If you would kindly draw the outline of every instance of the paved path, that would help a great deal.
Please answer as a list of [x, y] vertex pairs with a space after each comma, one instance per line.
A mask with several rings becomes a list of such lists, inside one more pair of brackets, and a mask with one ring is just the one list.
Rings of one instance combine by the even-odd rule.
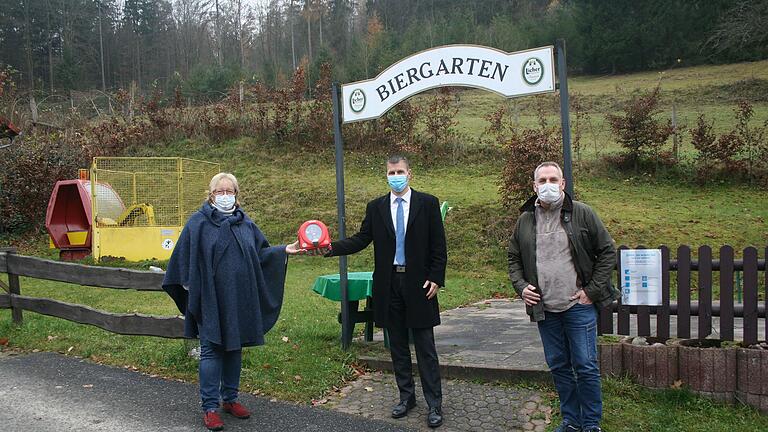
[[[104, 366], [52, 353], [42, 353], [12, 356], [0, 353], [0, 429], [4, 432], [65, 432], [69, 431], [88, 432], [94, 431], [105, 432], [154, 431], [170, 432], [207, 431], [202, 422], [198, 401], [199, 395], [197, 385], [147, 376], [124, 369]], [[242, 394], [241, 401], [254, 412], [249, 420], [239, 420], [225, 414], [226, 431], [322, 432], [335, 431], [360, 432], [364, 431], [379, 432], [402, 431], [404, 427], [340, 412], [279, 402]]]
[[[531, 323], [525, 312], [525, 306], [521, 300], [495, 299], [479, 302], [469, 306], [441, 312], [442, 325], [435, 327], [436, 347], [445, 376], [468, 378], [523, 379], [548, 381], [548, 372], [536, 323]], [[374, 334], [374, 343], [368, 361], [374, 368], [391, 369], [391, 363], [388, 352], [382, 347], [383, 333]], [[736, 318], [734, 332], [737, 340], [743, 338], [743, 326], [741, 318]], [[719, 335], [719, 317], [712, 317], [712, 339]], [[691, 317], [691, 337], [696, 339], [698, 332], [697, 317]], [[630, 317], [630, 334], [637, 335], [636, 314]], [[677, 329], [677, 316], [671, 316], [671, 334], [675, 337]], [[760, 322], [758, 334], [760, 340], [765, 340], [765, 327]], [[655, 335], [656, 327], [655, 317], [651, 316], [651, 334]], [[614, 327], [618, 321], [614, 313]]]
[[[444, 432], [544, 431], [547, 425], [551, 423], [552, 410], [547, 398], [537, 391], [506, 386], [475, 383], [457, 380], [442, 380], [444, 424], [437, 430]], [[408, 413], [407, 417], [400, 419], [391, 419], [391, 407], [397, 400], [398, 393], [394, 377], [389, 373], [374, 372], [361, 377], [336, 395], [330, 398], [328, 408], [346, 413], [362, 415], [372, 419], [379, 419], [416, 431], [430, 431], [426, 424], [427, 406], [423, 400], [421, 387], [417, 377], [416, 384], [417, 406]]]

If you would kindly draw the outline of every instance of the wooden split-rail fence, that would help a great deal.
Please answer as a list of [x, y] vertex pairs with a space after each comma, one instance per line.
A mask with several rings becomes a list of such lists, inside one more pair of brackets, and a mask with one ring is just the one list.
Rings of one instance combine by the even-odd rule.
[[[721, 246], [718, 259], [714, 259], [711, 246], [702, 246], [697, 250], [697, 259], [693, 259], [690, 246], [680, 246], [676, 252], [676, 259], [671, 259], [669, 248], [662, 246], [662, 306], [628, 306], [617, 302], [601, 310], [599, 330], [601, 334], [630, 335], [630, 317], [635, 314], [637, 336], [651, 336], [651, 316], [655, 314], [656, 338], [667, 339], [671, 337], [691, 338], [691, 316], [697, 316], [698, 338], [711, 336], [713, 317], [719, 317], [719, 339], [734, 340], [735, 318], [742, 320], [743, 340], [747, 345], [758, 342], [758, 327], [763, 325], [768, 336], [768, 321], [765, 316], [768, 305], [768, 275], [765, 258], [759, 259], [757, 248], [749, 247], [743, 250], [742, 259], [736, 259], [732, 246]], [[22, 310], [34, 312], [94, 326], [119, 334], [156, 336], [170, 338], [183, 338], [184, 318], [177, 316], [155, 316], [136, 313], [126, 314], [105, 312], [85, 306], [44, 298], [35, 298], [22, 295], [19, 277], [27, 277], [76, 284], [91, 287], [145, 291], [162, 291], [163, 273], [65, 263], [17, 254], [11, 249], [0, 249], [0, 273], [8, 273], [8, 284], [0, 284], [0, 308], [11, 308], [13, 322], [22, 323]], [[741, 302], [734, 301], [739, 288], [734, 282], [738, 272], [742, 275]], [[670, 317], [674, 314], [676, 318], [677, 330], [675, 336], [670, 333]], [[676, 300], [672, 298], [672, 272], [674, 276]], [[617, 253], [617, 277], [621, 274], [620, 259]], [[768, 247], [763, 251], [768, 255]]]

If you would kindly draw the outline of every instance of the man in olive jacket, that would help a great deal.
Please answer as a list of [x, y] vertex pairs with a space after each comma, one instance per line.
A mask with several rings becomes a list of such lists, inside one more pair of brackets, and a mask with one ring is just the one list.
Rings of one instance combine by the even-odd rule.
[[532, 322], [537, 322], [547, 362], [559, 395], [563, 423], [557, 428], [556, 432], [599, 431], [602, 409], [599, 367], [597, 357], [597, 308], [611, 303], [621, 295], [610, 283], [616, 260], [616, 253], [613, 241], [599, 218], [590, 207], [571, 198], [564, 190], [565, 186], [561, 168], [555, 162], [543, 162], [534, 171], [533, 189], [537, 193], [522, 206], [508, 250], [509, 275], [514, 288], [524, 301]]

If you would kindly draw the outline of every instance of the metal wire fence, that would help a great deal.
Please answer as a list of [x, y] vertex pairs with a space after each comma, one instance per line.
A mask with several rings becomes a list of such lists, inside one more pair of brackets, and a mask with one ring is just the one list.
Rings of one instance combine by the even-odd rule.
[[219, 164], [183, 158], [157, 157], [147, 158], [115, 157], [96, 157], [93, 162], [91, 173], [94, 223], [99, 227], [179, 226], [183, 225], [192, 213], [198, 209], [207, 196], [208, 183], [212, 176], [219, 172]]

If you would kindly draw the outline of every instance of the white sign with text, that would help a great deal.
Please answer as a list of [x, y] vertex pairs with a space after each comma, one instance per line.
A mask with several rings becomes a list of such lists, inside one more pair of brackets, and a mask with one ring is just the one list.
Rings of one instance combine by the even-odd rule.
[[662, 305], [662, 300], [661, 249], [626, 249], [620, 251], [622, 305]]
[[373, 79], [342, 85], [343, 123], [378, 118], [398, 103], [413, 95], [433, 88], [447, 86], [458, 86], [478, 88], [494, 92], [506, 97], [511, 97], [555, 91], [554, 50], [551, 46], [510, 53], [488, 47], [469, 45], [449, 45], [429, 49], [405, 58], [389, 67]]

